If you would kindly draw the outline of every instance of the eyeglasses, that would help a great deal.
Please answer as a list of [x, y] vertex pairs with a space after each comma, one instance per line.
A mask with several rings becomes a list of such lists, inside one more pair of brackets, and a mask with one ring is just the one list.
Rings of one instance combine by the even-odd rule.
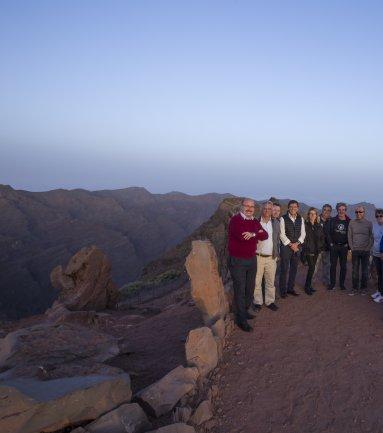
[[364, 213], [364, 211], [355, 211], [355, 214], [360, 214]]

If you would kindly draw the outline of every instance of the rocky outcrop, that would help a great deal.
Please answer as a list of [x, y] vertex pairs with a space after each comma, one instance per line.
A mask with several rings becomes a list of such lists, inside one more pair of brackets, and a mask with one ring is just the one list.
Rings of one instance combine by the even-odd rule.
[[10, 333], [4, 338], [0, 340], [0, 370], [16, 369], [23, 370], [23, 375], [29, 375], [39, 368], [59, 369], [64, 368], [72, 363], [87, 360], [91, 362], [102, 362], [119, 354], [120, 350], [117, 339], [111, 336], [91, 329], [66, 323], [57, 325], [42, 324], [18, 330]]
[[96, 418], [125, 402], [129, 402], [131, 397], [130, 380], [127, 373], [115, 376], [94, 376], [70, 377], [46, 381], [41, 381], [30, 378], [7, 380], [0, 382], [0, 432], [5, 433], [40, 433], [53, 432], [70, 425], [77, 424]]
[[136, 397], [137, 397], [144, 407], [153, 416], [158, 417], [171, 411], [180, 399], [195, 388], [199, 374], [197, 368], [184, 368], [183, 366], [179, 366], [171, 371], [161, 379], [138, 393]]
[[197, 367], [201, 375], [205, 376], [218, 365], [218, 353], [216, 341], [210, 328], [206, 327], [202, 327], [190, 331], [185, 345], [187, 364], [191, 366]]
[[152, 426], [142, 408], [136, 403], [124, 404], [116, 409], [109, 412], [90, 424], [86, 425], [86, 431], [90, 433], [142, 433], [148, 431]]
[[108, 308], [114, 308], [118, 300], [119, 293], [111, 278], [111, 265], [105, 254], [95, 246], [83, 248], [72, 257], [64, 270], [61, 266], [57, 266], [51, 273], [51, 283], [55, 288], [60, 290], [59, 301], [69, 310], [90, 310], [99, 311]]
[[186, 268], [191, 280], [191, 293], [197, 307], [201, 310], [205, 324], [210, 325], [220, 318], [224, 318], [229, 310], [229, 305], [225, 293], [223, 283], [218, 271], [218, 265], [216, 253], [212, 244], [208, 241], [192, 241], [192, 249], [186, 260]]

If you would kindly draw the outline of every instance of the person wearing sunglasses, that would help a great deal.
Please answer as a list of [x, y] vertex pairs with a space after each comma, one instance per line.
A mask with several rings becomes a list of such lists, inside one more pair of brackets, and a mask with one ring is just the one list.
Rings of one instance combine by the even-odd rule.
[[328, 290], [334, 290], [336, 282], [336, 271], [338, 260], [340, 266], [339, 285], [341, 290], [345, 290], [345, 281], [347, 269], [347, 257], [349, 248], [348, 241], [348, 228], [350, 219], [346, 213], [347, 211], [347, 205], [342, 202], [336, 204], [337, 215], [329, 220], [326, 230], [327, 245], [329, 245], [330, 251], [330, 285], [328, 286]]
[[383, 247], [383, 209], [376, 209], [375, 213], [376, 221], [373, 225], [373, 229], [374, 243], [373, 247], [372, 252], [373, 263], [376, 269], [378, 281], [378, 285], [377, 290], [372, 296], [373, 300], [378, 303], [383, 303], [383, 263], [382, 259]]
[[368, 279], [369, 263], [370, 252], [374, 242], [372, 222], [367, 220], [365, 217], [365, 210], [364, 206], [358, 206], [355, 210], [355, 214], [356, 218], [350, 222], [348, 230], [348, 240], [349, 246], [352, 252], [352, 279], [353, 289], [350, 295], [354, 295], [358, 293], [365, 295], [366, 293]]

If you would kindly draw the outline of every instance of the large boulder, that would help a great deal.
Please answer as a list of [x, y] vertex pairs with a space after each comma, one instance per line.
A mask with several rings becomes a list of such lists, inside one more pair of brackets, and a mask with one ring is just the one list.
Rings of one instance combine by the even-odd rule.
[[229, 306], [222, 281], [218, 271], [218, 265], [216, 253], [212, 244], [208, 241], [197, 240], [192, 242], [192, 249], [186, 260], [185, 265], [191, 280], [191, 293], [197, 307], [201, 310], [205, 324], [210, 325], [220, 318], [224, 318], [229, 310]]
[[[57, 367], [62, 368], [70, 363], [83, 361], [86, 359], [92, 362], [102, 362], [115, 356], [120, 353], [119, 345], [117, 339], [104, 333], [91, 329], [76, 325], [66, 323], [53, 325], [47, 324], [36, 325], [9, 333], [6, 337], [0, 340], [0, 370], [5, 370], [24, 367], [37, 368], [43, 368], [47, 367], [51, 369]], [[27, 374], [30, 375], [31, 368]]]
[[111, 265], [105, 254], [101, 250], [94, 246], [83, 248], [72, 257], [64, 270], [61, 265], [53, 269], [51, 273], [51, 282], [54, 288], [60, 289], [59, 300], [64, 306], [70, 310], [90, 310], [99, 311], [108, 308], [114, 308], [118, 300], [119, 293], [111, 278]]
[[218, 365], [218, 356], [217, 343], [210, 328], [206, 327], [203, 327], [194, 329], [189, 332], [185, 347], [186, 353], [187, 365], [197, 367], [201, 375], [205, 376]]
[[183, 423], [175, 423], [177, 424], [173, 424], [166, 426], [162, 427], [156, 430], [147, 433], [195, 433], [195, 429], [191, 426]]
[[180, 399], [195, 388], [199, 374], [197, 368], [185, 368], [182, 366], [178, 366], [158, 381], [144, 389], [137, 394], [137, 397], [148, 412], [152, 415], [158, 417], [171, 411]]
[[101, 417], [85, 427], [88, 432], [93, 433], [142, 433], [148, 431], [152, 426], [142, 408], [136, 403], [124, 404]]
[[53, 432], [69, 426], [92, 420], [126, 402], [130, 401], [131, 397], [130, 376], [124, 373], [116, 376], [88, 376], [64, 378], [45, 381], [41, 381], [31, 378], [19, 378], [0, 382], [0, 432], [5, 433], [42, 433]]

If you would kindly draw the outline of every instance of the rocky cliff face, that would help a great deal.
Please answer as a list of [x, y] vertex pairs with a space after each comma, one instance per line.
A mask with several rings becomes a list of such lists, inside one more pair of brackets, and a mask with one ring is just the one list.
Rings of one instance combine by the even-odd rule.
[[38, 313], [51, 304], [56, 295], [51, 287], [49, 279], [51, 269], [60, 264], [67, 263], [70, 257], [81, 248], [90, 245], [95, 245], [103, 250], [111, 260], [113, 281], [119, 286], [138, 277], [144, 265], [159, 256], [166, 250], [189, 235], [193, 230], [209, 218], [225, 195], [211, 194], [192, 196], [176, 192], [167, 194], [152, 194], [142, 188], [130, 188], [111, 191], [59, 190], [37, 193], [15, 190], [8, 186], [0, 186], [0, 316], [17, 317]]

